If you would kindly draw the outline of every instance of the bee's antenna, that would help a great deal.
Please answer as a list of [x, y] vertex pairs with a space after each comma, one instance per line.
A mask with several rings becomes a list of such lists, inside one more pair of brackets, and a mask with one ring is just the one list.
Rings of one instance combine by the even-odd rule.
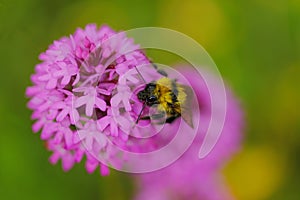
[[144, 78], [140, 72], [135, 65], [136, 70], [144, 82], [145, 84], [146, 82]]
[[151, 60], [151, 65], [154, 67], [157, 72], [163, 76], [168, 77], [168, 75], [163, 69], [159, 69], [157, 65], [153, 62]]
[[136, 121], [136, 124], [139, 122], [141, 115], [146, 105], [146, 102], [144, 102], [143, 106], [140, 112]]

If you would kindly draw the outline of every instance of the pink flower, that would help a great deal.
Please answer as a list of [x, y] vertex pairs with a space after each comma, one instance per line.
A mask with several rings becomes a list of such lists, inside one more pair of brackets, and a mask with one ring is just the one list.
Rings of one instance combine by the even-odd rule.
[[85, 146], [87, 151], [89, 152], [90, 151], [98, 152], [103, 149], [107, 145], [108, 141], [108, 139], [106, 135], [101, 133], [97, 127], [97, 126], [96, 122], [90, 120], [85, 123], [81, 130], [78, 130], [78, 134], [76, 134], [75, 133], [73, 141], [75, 145], [76, 144], [80, 142], [84, 143]]
[[[43, 53], [39, 57], [42, 62], [36, 65], [35, 72], [31, 77], [33, 85], [27, 88], [26, 94], [29, 98], [28, 107], [33, 110], [32, 118], [35, 122], [32, 127], [34, 132], [41, 130], [41, 139], [46, 141], [48, 149], [53, 152], [49, 162], [54, 164], [61, 158], [63, 169], [67, 171], [76, 163], [81, 162], [83, 155], [87, 157], [86, 166], [87, 172], [92, 172], [99, 166], [102, 175], [107, 175], [109, 171], [106, 165], [98, 160], [96, 156], [100, 154], [108, 160], [115, 156], [110, 146], [116, 141], [127, 142], [131, 130], [136, 126], [133, 122], [139, 114], [137, 110], [132, 111], [133, 104], [130, 92], [134, 90], [133, 84], [143, 84], [143, 81], [135, 69], [142, 65], [149, 64], [149, 60], [139, 49], [139, 45], [134, 44], [133, 40], [126, 37], [125, 33], [117, 33], [107, 26], [103, 26], [99, 29], [93, 24], [89, 24], [83, 29], [78, 28], [74, 34], [56, 41]], [[119, 112], [123, 109], [132, 113]], [[126, 76], [127, 72], [131, 75]]]
[[75, 104], [75, 108], [78, 108], [82, 106], [83, 105], [85, 105], [85, 112], [87, 116], [91, 117], [93, 113], [94, 107], [96, 107], [100, 109], [101, 111], [105, 111], [106, 109], [106, 102], [101, 98], [96, 96], [99, 94], [96, 87], [91, 86], [89, 87], [82, 87], [73, 89], [73, 92], [82, 92], [85, 94], [76, 99]]
[[[199, 103], [201, 115], [200, 126], [195, 139], [190, 147], [179, 159], [169, 166], [160, 170], [153, 172], [137, 175], [137, 182], [139, 189], [138, 193], [135, 199], [138, 200], [158, 199], [156, 200], [187, 199], [224, 200], [232, 199], [232, 197], [226, 188], [221, 176], [219, 170], [230, 157], [234, 153], [239, 149], [242, 135], [241, 133], [243, 125], [242, 116], [242, 112], [237, 101], [228, 88], [226, 89], [227, 99], [227, 106], [225, 123], [220, 137], [217, 143], [208, 156], [203, 159], [199, 159], [198, 155], [201, 144], [202, 145], [205, 134], [207, 131], [211, 115], [211, 103], [210, 96], [208, 89], [203, 79], [197, 73], [197, 72], [186, 67], [177, 68], [189, 81], [195, 92]], [[164, 138], [157, 137], [152, 141], [157, 144], [164, 143]], [[162, 158], [169, 155], [160, 154]], [[208, 73], [204, 71], [202, 73]], [[209, 77], [213, 77], [211, 74]]]
[[[48, 50], [40, 55], [41, 62], [35, 68], [35, 73], [30, 77], [33, 85], [27, 88], [26, 94], [30, 99], [27, 106], [33, 111], [31, 118], [35, 121], [32, 127], [34, 132], [41, 131], [40, 138], [46, 142], [47, 149], [53, 152], [49, 162], [54, 164], [61, 160], [64, 171], [70, 170], [74, 164], [81, 162], [85, 156], [85, 167], [88, 173], [93, 173], [99, 166], [101, 175], [109, 175], [108, 165], [118, 169], [124, 169], [137, 166], [141, 163], [139, 159], [135, 159], [135, 163], [128, 163], [133, 155], [155, 151], [168, 144], [175, 135], [181, 120], [176, 120], [171, 124], [167, 124], [163, 127], [146, 119], [136, 122], [143, 108], [143, 104], [137, 97], [138, 92], [144, 88], [147, 83], [157, 80], [163, 76], [152, 65], [138, 46], [122, 32], [116, 33], [107, 26], [102, 26], [99, 30], [95, 25], [91, 24], [82, 29], [78, 29], [68, 37], [64, 37], [50, 45]], [[190, 181], [196, 183], [203, 176], [210, 176], [238, 147], [240, 140], [240, 112], [233, 98], [229, 94], [228, 105], [228, 113], [222, 136], [214, 149], [206, 159], [199, 162], [197, 154], [207, 128], [211, 114], [209, 96], [203, 80], [198, 77], [194, 79], [192, 72], [182, 71], [191, 82], [200, 103], [201, 117], [201, 127], [193, 145], [183, 157], [175, 164], [170, 167], [168, 173], [172, 182], [161, 182], [170, 185], [169, 190], [177, 190], [177, 186], [184, 187], [181, 181]], [[165, 162], [166, 157], [177, 153], [177, 149], [171, 149], [168, 155], [161, 154], [156, 163]], [[179, 140], [172, 148], [181, 148], [189, 142]], [[148, 181], [154, 183], [163, 175], [157, 172], [158, 177], [154, 174]], [[142, 114], [146, 116], [150, 113], [152, 108], [144, 107]], [[200, 168], [201, 173], [194, 175]], [[146, 175], [142, 182], [148, 179]]]

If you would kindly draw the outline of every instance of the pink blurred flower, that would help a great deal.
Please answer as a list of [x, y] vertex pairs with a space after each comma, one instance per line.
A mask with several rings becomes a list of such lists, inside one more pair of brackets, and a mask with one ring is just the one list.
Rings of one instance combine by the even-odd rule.
[[[208, 156], [203, 159], [199, 159], [198, 154], [211, 119], [211, 104], [210, 95], [208, 91], [208, 87], [201, 76], [197, 75], [197, 71], [184, 67], [177, 68], [189, 81], [194, 90], [198, 100], [201, 114], [198, 132], [192, 144], [186, 152], [179, 159], [169, 166], [160, 170], [153, 172], [137, 175], [137, 183], [139, 190], [135, 200], [150, 200], [154, 199], [158, 200], [189, 199], [222, 200], [232, 199], [232, 197], [226, 188], [221, 176], [219, 170], [234, 153], [238, 151], [242, 139], [243, 117], [239, 104], [228, 88], [226, 90], [227, 102], [226, 117], [224, 126], [222, 130], [221, 135], [217, 143]], [[164, 143], [164, 138], [156, 137], [153, 142], [157, 144]], [[211, 73], [207, 77], [214, 78]], [[169, 155], [160, 155], [162, 158]], [[208, 73], [204, 71], [202, 73]]]
[[[74, 34], [56, 41], [43, 53], [39, 57], [42, 62], [35, 67], [35, 73], [30, 77], [34, 85], [27, 88], [26, 94], [29, 98], [28, 107], [33, 110], [32, 119], [37, 121], [31, 126], [34, 132], [41, 130], [41, 139], [46, 141], [48, 149], [53, 152], [49, 162], [54, 164], [61, 159], [63, 168], [67, 172], [74, 164], [80, 162], [85, 154], [86, 158], [86, 170], [91, 174], [99, 165], [102, 175], [108, 175], [108, 168], [94, 156], [102, 153], [108, 160], [114, 153], [107, 150], [112, 143], [108, 141], [121, 141], [126, 142], [129, 134], [124, 129], [128, 130], [133, 127], [131, 118], [137, 118], [137, 110], [133, 111], [130, 93], [132, 89], [132, 82], [142, 84], [142, 79], [134, 68], [149, 63], [147, 57], [140, 51], [138, 46], [122, 32], [116, 33], [107, 26], [103, 26], [99, 29], [93, 24], [89, 24], [83, 29], [78, 28]], [[135, 70], [128, 77], [121, 80], [131, 69]], [[123, 109], [131, 112], [130, 119], [128, 114], [119, 112]]]
[[[149, 120], [141, 120], [137, 126], [136, 121], [143, 105], [137, 98], [137, 93], [148, 83], [163, 77], [155, 69], [137, 45], [122, 32], [116, 33], [107, 26], [102, 26], [99, 30], [95, 25], [91, 24], [82, 29], [77, 29], [75, 33], [56, 41], [39, 57], [42, 62], [35, 67], [35, 72], [31, 77], [33, 85], [27, 88], [26, 94], [29, 98], [28, 107], [33, 111], [32, 118], [35, 122], [32, 127], [34, 132], [41, 131], [41, 139], [45, 141], [48, 150], [53, 151], [49, 161], [54, 165], [61, 159], [63, 170], [68, 171], [77, 163], [81, 162], [85, 156], [85, 167], [88, 173], [93, 173], [99, 166], [101, 175], [109, 175], [108, 165], [120, 169], [141, 164], [141, 159], [135, 159], [135, 162], [123, 164], [135, 153], [146, 153], [157, 150], [170, 142], [179, 126], [180, 119], [161, 128], [151, 124]], [[183, 197], [198, 196], [205, 197], [209, 195], [207, 187], [219, 185], [212, 179], [214, 173], [231, 154], [237, 150], [240, 142], [241, 114], [237, 104], [228, 91], [228, 111], [224, 128], [220, 140], [209, 156], [202, 160], [198, 160], [198, 152], [210, 120], [210, 101], [207, 89], [202, 79], [194, 76], [194, 72], [182, 70], [182, 72], [191, 82], [200, 103], [201, 117], [201, 125], [197, 136], [193, 144], [185, 154], [175, 163], [166, 169], [140, 177], [142, 188], [140, 196], [156, 189], [161, 197], [170, 191], [179, 191], [178, 195]], [[190, 136], [186, 141], [180, 141], [171, 148], [177, 148], [182, 143], [187, 144]], [[164, 162], [169, 155], [161, 155], [157, 162]], [[150, 108], [146, 107], [143, 113], [150, 112]], [[194, 185], [187, 188], [187, 181]], [[163, 176], [169, 177], [160, 181]], [[161, 134], [154, 135], [157, 131]], [[159, 185], [159, 190], [154, 185]]]

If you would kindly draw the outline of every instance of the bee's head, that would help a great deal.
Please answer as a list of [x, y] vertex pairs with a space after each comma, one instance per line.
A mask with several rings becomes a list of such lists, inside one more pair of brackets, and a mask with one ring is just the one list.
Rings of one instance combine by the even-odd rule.
[[155, 83], [150, 83], [146, 85], [145, 89], [139, 92], [138, 93], [137, 95], [139, 100], [146, 103], [149, 106], [156, 104], [158, 104], [158, 98], [156, 93], [155, 95], [155, 91], [156, 85]]
[[145, 100], [146, 102], [147, 96], [147, 95], [145, 91], [146, 90], [141, 90], [143, 91], [139, 91], [137, 95], [137, 96], [139, 100], [144, 102]]
[[147, 105], [152, 106], [150, 105], [158, 104], [158, 100], [157, 96], [153, 95], [149, 96], [148, 97], [146, 100]]

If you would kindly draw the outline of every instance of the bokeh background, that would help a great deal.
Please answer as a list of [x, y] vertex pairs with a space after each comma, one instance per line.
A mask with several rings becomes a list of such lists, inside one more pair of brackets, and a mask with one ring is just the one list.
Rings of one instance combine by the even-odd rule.
[[[107, 24], [118, 30], [125, 30], [138, 27], [157, 26], [174, 29], [186, 34], [198, 41], [212, 56], [224, 78], [239, 98], [246, 113], [246, 127], [243, 148], [224, 168], [223, 173], [230, 189], [238, 200], [295, 200], [300, 198], [299, 188], [300, 182], [300, 105], [300, 2], [296, 0], [280, 0], [268, 1], [252, 0], [244, 1], [234, 0], [224, 1], [220, 0], [186, 1], [175, 0], [163, 1], [99, 1], [57, 0], [49, 1], [27, 0], [0, 0], [0, 55], [1, 59], [0, 78], [1, 97], [0, 102], [0, 199], [7, 199], [126, 199], [131, 199], [135, 189], [130, 175], [114, 171], [107, 177], [102, 177], [96, 172], [89, 176], [82, 164], [74, 167], [70, 172], [64, 173], [59, 165], [53, 166], [48, 163], [49, 152], [45, 150], [39, 136], [32, 133], [31, 128], [30, 112], [26, 107], [25, 89], [30, 83], [29, 77], [38, 61], [38, 54], [43, 51], [56, 39], [74, 32], [77, 27], [83, 27], [88, 23]], [[168, 55], [164, 56], [152, 52], [153, 57], [165, 64], [176, 63], [176, 57]]]

